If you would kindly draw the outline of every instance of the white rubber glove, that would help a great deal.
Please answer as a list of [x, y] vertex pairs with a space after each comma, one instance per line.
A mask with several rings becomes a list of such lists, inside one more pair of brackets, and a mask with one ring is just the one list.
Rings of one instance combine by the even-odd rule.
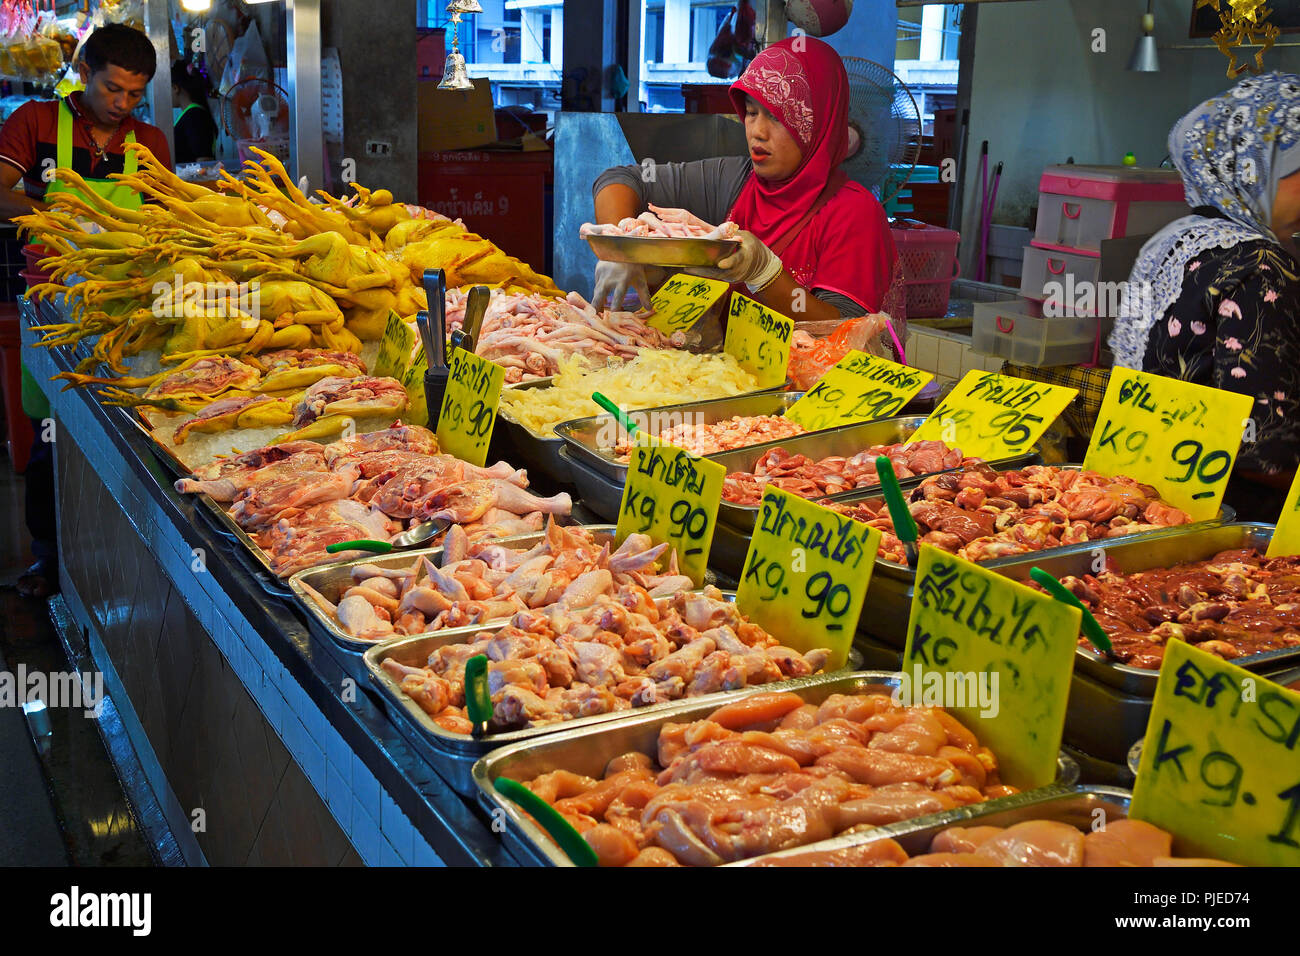
[[636, 264], [609, 262], [601, 260], [597, 263], [592, 304], [598, 309], [608, 308], [617, 312], [624, 308], [624, 300], [629, 291], [635, 292], [638, 300], [638, 309], [645, 310], [650, 308], [650, 294], [648, 281], [644, 267]]
[[740, 247], [729, 256], [718, 261], [715, 267], [694, 267], [684, 270], [695, 275], [724, 280], [731, 283], [745, 282], [751, 292], [756, 292], [775, 280], [784, 269], [779, 257], [751, 232], [742, 230], [735, 237], [740, 243]]

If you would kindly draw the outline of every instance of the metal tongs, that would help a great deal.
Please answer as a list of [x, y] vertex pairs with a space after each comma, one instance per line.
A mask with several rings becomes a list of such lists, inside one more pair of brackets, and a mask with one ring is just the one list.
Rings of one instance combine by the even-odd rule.
[[479, 285], [472, 288], [469, 294], [462, 327], [451, 334], [451, 351], [462, 348], [472, 353], [476, 350], [477, 339], [491, 296], [488, 286]]
[[[439, 269], [424, 272], [423, 281], [429, 306], [428, 310], [417, 313], [416, 321], [424, 346], [428, 368], [425, 391], [431, 429], [436, 430], [449, 374], [446, 325], [446, 286], [445, 273]], [[461, 347], [472, 353], [490, 300], [490, 291], [488, 286], [474, 286], [469, 295], [462, 327], [451, 335], [451, 352]]]
[[430, 430], [436, 431], [449, 374], [446, 358], [446, 344], [445, 301], [446, 283], [445, 272], [441, 269], [425, 270], [422, 278], [427, 300], [427, 309], [417, 312], [416, 323], [425, 353], [427, 369], [425, 380], [425, 392]]

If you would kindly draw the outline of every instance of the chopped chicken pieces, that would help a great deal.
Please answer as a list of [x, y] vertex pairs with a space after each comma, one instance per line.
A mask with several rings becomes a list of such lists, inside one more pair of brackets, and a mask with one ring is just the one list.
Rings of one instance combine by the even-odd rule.
[[1170, 640], [1181, 639], [1224, 659], [1236, 659], [1300, 646], [1300, 556], [1268, 557], [1253, 549], [1224, 551], [1206, 560], [1127, 573], [1110, 566], [1101, 573], [1063, 576], [1061, 582], [1086, 605], [1110, 637], [1119, 660], [1128, 666], [1158, 670]]
[[[663, 574], [654, 572], [654, 564], [667, 550], [668, 545], [654, 545], [646, 535], [631, 534], [616, 551], [597, 543], [592, 533], [582, 528], [565, 528], [551, 521], [541, 542], [531, 548], [512, 549], [485, 539], [473, 543], [459, 526], [450, 531], [441, 569], [422, 561], [398, 580], [376, 579], [378, 568], [365, 564], [352, 569], [353, 586], [342, 593], [318, 597], [348, 634], [360, 640], [376, 640], [506, 620], [520, 612], [554, 605], [587, 606], [603, 597], [618, 598], [621, 589], [631, 584], [666, 598], [694, 586], [689, 578], [677, 574], [671, 562]], [[535, 656], [534, 638], [505, 636], [493, 642], [492, 660], [503, 660], [511, 656]], [[367, 600], [376, 614], [388, 613], [391, 626], [379, 629], [355, 607], [346, 621], [343, 616], [343, 605], [354, 596]], [[642, 638], [625, 651], [644, 663], [650, 659], [657, 641], [667, 643], [665, 638]], [[575, 657], [567, 666], [583, 669], [584, 659]], [[555, 664], [555, 673], [562, 673], [565, 665]], [[606, 616], [612, 622], [617, 615], [612, 609]], [[530, 626], [537, 618], [526, 618]]]
[[[174, 485], [181, 493], [204, 493], [230, 506], [229, 513], [269, 556], [273, 571], [282, 577], [324, 561], [362, 556], [356, 552], [328, 556], [326, 546], [363, 537], [387, 541], [406, 526], [442, 517], [457, 523], [463, 542], [488, 540], [541, 530], [545, 515], [568, 515], [573, 504], [566, 493], [543, 499], [527, 492], [527, 474], [502, 462], [482, 468], [438, 452], [436, 438], [428, 429], [398, 422], [389, 428], [322, 445], [308, 441], [290, 442], [219, 460]], [[381, 609], [390, 616], [377, 626], [354, 600], [348, 606], [347, 616], [356, 631], [377, 639], [391, 633], [393, 607]], [[359, 388], [372, 379], [323, 379], [319, 395], [330, 395], [328, 383], [346, 383]], [[497, 618], [510, 612], [497, 608]]]
[[[911, 492], [909, 509], [917, 524], [920, 541], [977, 562], [1071, 544], [1155, 530], [1190, 522], [1188, 514], [1160, 500], [1156, 490], [1125, 476], [1108, 477], [1095, 472], [1050, 466], [1030, 466], [1020, 470], [998, 471], [983, 463], [927, 478]], [[831, 504], [832, 509], [883, 531], [879, 558], [904, 564], [906, 551], [894, 532], [892, 520], [883, 498]]]
[[810, 499], [879, 485], [875, 461], [881, 454], [889, 458], [899, 479], [904, 479], [980, 463], [980, 459], [964, 457], [959, 449], [951, 448], [939, 441], [919, 441], [912, 443], [873, 446], [849, 458], [834, 456], [815, 461], [802, 454], [792, 454], [781, 446], [764, 454], [749, 472], [734, 472], [725, 477], [722, 495], [728, 502], [753, 507], [761, 502], [764, 489], [768, 485]]
[[894, 839], [871, 840], [855, 845], [798, 853], [755, 861], [755, 866], [882, 866], [937, 867], [1109, 867], [1232, 866], [1219, 860], [1172, 857], [1172, 835], [1143, 821], [1121, 818], [1109, 820], [1104, 827], [1085, 833], [1069, 823], [1052, 820], [1028, 820], [1006, 828], [992, 826], [952, 827], [942, 830], [931, 840], [928, 853], [910, 857]]
[[[496, 731], [541, 725], [781, 680], [819, 669], [749, 621], [715, 589], [678, 593], [654, 601], [645, 587], [630, 580], [616, 584], [607, 569], [599, 569], [604, 588], [571, 602], [561, 599], [545, 607], [519, 609], [505, 626], [476, 634], [466, 643], [444, 645], [432, 651], [424, 668], [410, 668], [388, 658], [382, 665], [403, 690], [438, 723], [444, 718], [464, 719], [464, 667], [470, 657], [484, 653], [489, 659], [489, 689], [495, 711], [488, 727]], [[363, 634], [377, 626], [372, 617], [360, 612], [355, 622]], [[725, 630], [735, 653], [722, 649], [709, 634]], [[719, 622], [711, 631], [701, 632], [687, 621], [702, 619]], [[384, 606], [371, 604], [373, 615], [383, 620]], [[769, 666], [749, 667], [751, 655]], [[337, 606], [341, 621], [345, 604], [355, 599], [347, 598]]]
[[[670, 865], [713, 866], [813, 843], [858, 827], [881, 825], [980, 802], [1009, 790], [998, 781], [996, 758], [948, 714], [931, 708], [903, 707], [884, 694], [833, 695], [817, 707], [795, 694], [767, 692], [735, 701], [692, 723], [665, 722], [659, 730], [655, 764], [640, 752], [611, 760], [601, 781], [557, 769], [525, 783], [588, 838], [603, 865]], [[896, 866], [907, 854], [882, 849], [854, 855], [852, 859]], [[982, 769], [974, 776], [960, 757]]]

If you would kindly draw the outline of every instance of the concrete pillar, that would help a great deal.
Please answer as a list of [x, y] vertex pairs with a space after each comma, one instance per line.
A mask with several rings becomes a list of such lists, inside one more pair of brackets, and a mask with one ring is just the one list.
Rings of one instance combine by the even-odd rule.
[[553, 67], [558, 70], [562, 69], [563, 55], [564, 14], [563, 5], [551, 8], [551, 49], [550, 62]]
[[521, 11], [521, 63], [544, 63], [543, 35], [545, 23], [545, 10], [538, 8], [526, 8]]
[[665, 0], [664, 33], [664, 62], [676, 64], [690, 62], [690, 0]]

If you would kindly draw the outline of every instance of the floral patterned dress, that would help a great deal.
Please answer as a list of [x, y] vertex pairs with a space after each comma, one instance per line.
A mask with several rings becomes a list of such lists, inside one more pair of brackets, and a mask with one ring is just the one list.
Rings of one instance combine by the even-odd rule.
[[1237, 468], [1272, 474], [1293, 472], [1300, 463], [1300, 266], [1287, 251], [1264, 239], [1200, 253], [1187, 263], [1181, 294], [1150, 331], [1143, 370], [1254, 397], [1255, 442], [1242, 443]]

